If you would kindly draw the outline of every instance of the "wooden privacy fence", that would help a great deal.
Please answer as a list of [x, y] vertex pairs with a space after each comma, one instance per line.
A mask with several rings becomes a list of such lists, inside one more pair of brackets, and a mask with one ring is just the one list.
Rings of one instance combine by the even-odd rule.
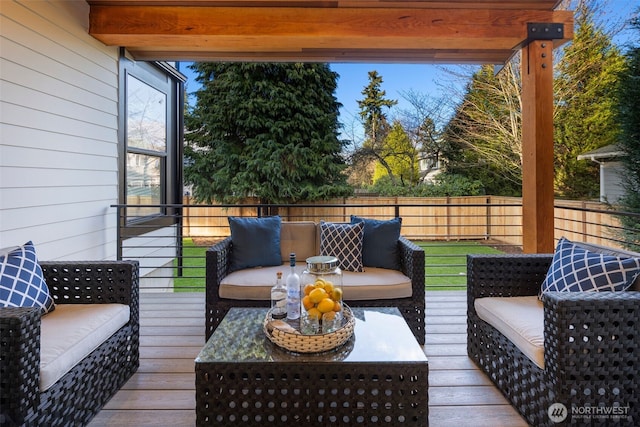
[[[183, 230], [185, 237], [202, 238], [217, 240], [230, 236], [227, 216], [255, 217], [278, 213], [285, 221], [314, 221], [349, 222], [351, 215], [380, 219], [388, 219], [398, 216], [402, 217], [402, 234], [412, 240], [427, 241], [494, 240], [503, 244], [522, 247], [522, 198], [491, 196], [471, 196], [466, 197], [417, 198], [411, 197], [357, 197], [294, 205], [278, 205], [260, 206], [257, 201], [248, 201], [242, 205], [212, 205], [192, 204], [189, 197], [184, 197]], [[612, 246], [616, 246], [615, 229], [619, 227], [619, 220], [612, 214], [607, 212], [607, 206], [598, 202], [559, 201], [555, 202], [555, 239], [564, 236], [570, 239]]]

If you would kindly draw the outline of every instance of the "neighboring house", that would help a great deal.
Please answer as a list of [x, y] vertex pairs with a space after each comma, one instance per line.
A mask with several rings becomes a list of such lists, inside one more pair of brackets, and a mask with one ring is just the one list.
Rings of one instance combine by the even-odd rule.
[[624, 171], [622, 162], [619, 159], [625, 154], [617, 145], [612, 144], [579, 155], [577, 160], [590, 160], [600, 165], [600, 201], [603, 202], [614, 204], [624, 195], [624, 190], [622, 184], [622, 179]]
[[422, 179], [422, 182], [429, 183], [434, 183], [436, 178], [442, 171], [439, 158], [438, 156], [433, 156], [425, 159], [421, 159], [419, 163], [420, 169], [420, 175]]
[[[113, 205], [127, 203], [180, 203], [182, 199], [181, 169], [183, 77], [171, 64], [136, 62], [129, 59], [126, 51], [105, 45], [88, 34], [90, 5], [83, 1], [2, 1], [0, 8], [0, 248], [34, 241], [39, 258], [46, 260], [107, 260], [117, 258], [118, 216]], [[158, 255], [169, 268], [176, 254], [152, 248], [162, 246], [162, 240], [173, 239], [169, 247], [175, 246], [175, 222], [166, 210], [156, 206], [129, 210], [128, 215], [137, 214], [136, 228], [129, 229], [125, 246], [136, 246], [135, 251], [124, 249], [123, 258]], [[150, 275], [152, 268], [142, 265], [141, 275]]]

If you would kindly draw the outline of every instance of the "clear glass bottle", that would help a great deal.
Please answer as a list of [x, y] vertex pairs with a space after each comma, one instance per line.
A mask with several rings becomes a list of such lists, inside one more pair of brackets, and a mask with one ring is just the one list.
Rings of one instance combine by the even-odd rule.
[[277, 272], [277, 277], [275, 285], [271, 288], [271, 313], [272, 319], [283, 319], [287, 317], [287, 289], [284, 284], [282, 280], [282, 276], [283, 272]]
[[290, 253], [290, 272], [286, 279], [287, 299], [287, 320], [298, 320], [300, 317], [300, 276], [295, 272], [296, 261], [296, 257], [295, 253]]
[[302, 274], [301, 281], [303, 289], [301, 295], [301, 312], [300, 320], [302, 334], [312, 334], [332, 332], [342, 326], [342, 309], [343, 305], [342, 298], [342, 273], [338, 265], [338, 258], [331, 256], [317, 256], [306, 259], [307, 267]]

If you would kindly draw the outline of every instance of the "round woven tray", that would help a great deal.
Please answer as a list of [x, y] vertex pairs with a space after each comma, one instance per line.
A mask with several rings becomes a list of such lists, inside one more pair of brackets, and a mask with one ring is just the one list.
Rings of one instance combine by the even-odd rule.
[[268, 325], [271, 320], [270, 310], [266, 316], [263, 323], [263, 330], [268, 339], [278, 346], [293, 352], [304, 353], [317, 353], [332, 350], [346, 343], [353, 335], [355, 323], [355, 319], [349, 307], [343, 303], [343, 326], [335, 331], [330, 333], [311, 335], [306, 335], [284, 331], [277, 328], [269, 328]]

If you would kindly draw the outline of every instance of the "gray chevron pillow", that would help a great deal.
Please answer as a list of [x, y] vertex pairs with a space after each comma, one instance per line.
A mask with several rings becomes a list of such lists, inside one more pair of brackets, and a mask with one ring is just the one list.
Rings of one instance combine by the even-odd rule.
[[339, 265], [340, 269], [348, 271], [360, 272], [364, 271], [362, 259], [363, 235], [364, 226], [363, 223], [352, 224], [340, 223], [330, 223], [321, 221], [320, 226], [320, 255], [333, 256], [339, 260]]

